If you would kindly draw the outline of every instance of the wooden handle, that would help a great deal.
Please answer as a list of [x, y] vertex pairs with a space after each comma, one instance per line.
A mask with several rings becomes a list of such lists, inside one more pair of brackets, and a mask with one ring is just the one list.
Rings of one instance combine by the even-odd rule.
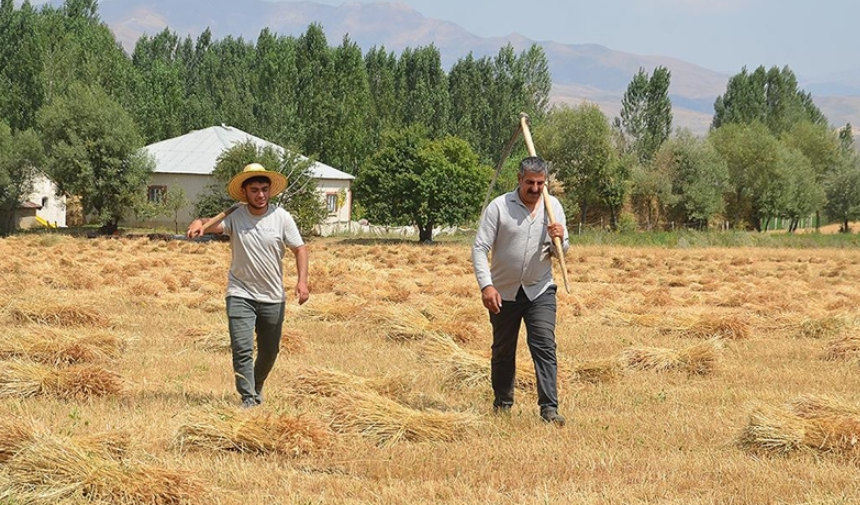
[[210, 228], [216, 225], [229, 215], [236, 210], [241, 206], [246, 204], [240, 202], [236, 202], [231, 206], [215, 216], [206, 222], [201, 230], [201, 235], [207, 231]]
[[[529, 128], [528, 121], [528, 114], [520, 113], [520, 128], [530, 156], [537, 156]], [[553, 241], [557, 251], [557, 255], [562, 272], [563, 279], [566, 292], [570, 293], [569, 283], [566, 268], [563, 246], [561, 239], [556, 236]], [[544, 184], [542, 193], [546, 211], [550, 224], [555, 224], [556, 221], [548, 193], [547, 184]]]

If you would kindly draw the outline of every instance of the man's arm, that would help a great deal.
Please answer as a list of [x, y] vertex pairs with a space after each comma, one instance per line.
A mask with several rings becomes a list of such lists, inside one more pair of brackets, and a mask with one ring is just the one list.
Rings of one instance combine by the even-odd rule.
[[[188, 238], [193, 238], [203, 236], [205, 225], [213, 218], [197, 218], [189, 224], [186, 234]], [[208, 233], [222, 234], [224, 230], [223, 220], [217, 224], [207, 229], [205, 232]]]
[[489, 254], [494, 244], [498, 225], [498, 214], [491, 204], [485, 211], [481, 219], [472, 249], [472, 262], [478, 284], [482, 294], [482, 304], [493, 313], [499, 313], [502, 301], [500, 295], [493, 285], [489, 261]]
[[309, 297], [308, 278], [309, 264], [307, 247], [303, 245], [292, 249], [291, 250], [295, 256], [297, 275], [297, 281], [295, 289], [296, 297], [300, 305], [306, 302]]

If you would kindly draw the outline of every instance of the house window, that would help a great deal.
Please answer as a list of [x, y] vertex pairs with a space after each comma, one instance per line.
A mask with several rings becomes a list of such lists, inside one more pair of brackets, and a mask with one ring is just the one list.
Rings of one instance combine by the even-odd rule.
[[326, 195], [326, 203], [329, 213], [334, 213], [337, 211], [338, 195], [335, 193], [330, 193]]
[[149, 202], [157, 204], [161, 202], [168, 187], [161, 185], [158, 186], [149, 186], [147, 198]]
[[43, 209], [47, 208], [49, 200], [49, 198], [47, 197], [42, 197], [41, 202], [42, 209]]

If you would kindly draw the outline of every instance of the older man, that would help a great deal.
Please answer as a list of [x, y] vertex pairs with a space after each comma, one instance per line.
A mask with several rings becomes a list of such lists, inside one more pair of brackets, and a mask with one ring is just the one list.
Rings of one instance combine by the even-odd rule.
[[[493, 407], [495, 412], [509, 412], [514, 402], [515, 364], [518, 335], [522, 322], [526, 325], [528, 346], [535, 366], [540, 414], [543, 420], [562, 427], [566, 420], [558, 411], [556, 343], [555, 338], [556, 310], [556, 286], [553, 280], [551, 257], [554, 252], [552, 242], [555, 237], [563, 239], [563, 249], [567, 251], [569, 244], [563, 208], [556, 198], [549, 196], [556, 222], [550, 225], [543, 201], [543, 188], [547, 181], [548, 166], [540, 157], [527, 157], [519, 164], [518, 187], [512, 192], [499, 196], [490, 203], [482, 216], [472, 251], [472, 262], [481, 292], [483, 305], [488, 309], [493, 331], [491, 376], [494, 399]], [[492, 250], [492, 259], [487, 258]]]

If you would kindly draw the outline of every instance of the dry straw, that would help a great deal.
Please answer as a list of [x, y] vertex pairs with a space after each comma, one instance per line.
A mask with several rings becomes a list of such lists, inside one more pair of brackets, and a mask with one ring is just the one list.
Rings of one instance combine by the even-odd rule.
[[94, 363], [106, 361], [117, 358], [120, 354], [124, 346], [123, 340], [109, 333], [104, 332], [74, 333], [42, 326], [28, 327], [22, 332], [8, 332], [0, 342], [0, 359], [23, 358], [42, 363], [57, 364]]
[[461, 439], [481, 424], [480, 418], [474, 414], [459, 412], [446, 412], [434, 410], [417, 410], [403, 405], [373, 392], [357, 390], [349, 394], [335, 395], [331, 400], [334, 410], [334, 414], [331, 424], [332, 428], [340, 432], [355, 431], [381, 445], [390, 445], [401, 441], [422, 442], [442, 441], [447, 442]]
[[349, 393], [356, 390], [372, 391], [384, 395], [397, 397], [403, 394], [409, 389], [411, 381], [401, 376], [388, 375], [380, 377], [361, 377], [344, 372], [317, 368], [308, 368], [299, 372], [294, 380], [296, 390], [301, 394], [312, 394], [326, 397], [330, 397], [342, 393]]
[[784, 454], [796, 451], [809, 450], [817, 452], [830, 453], [856, 460], [860, 455], [860, 407], [842, 402], [835, 399], [818, 396], [801, 396], [784, 408], [758, 407], [751, 413], [748, 424], [737, 437], [739, 446], [752, 452], [768, 454]]
[[109, 326], [109, 320], [97, 307], [83, 303], [78, 300], [74, 302], [64, 303], [60, 301], [49, 302], [43, 299], [34, 299], [20, 301], [12, 304], [6, 308], [6, 320], [16, 324], [33, 323], [56, 327], [90, 327], [105, 328]]
[[850, 360], [860, 358], [860, 335], [846, 335], [839, 338], [835, 339], [828, 343], [824, 356], [824, 360], [833, 361]]
[[739, 316], [735, 315], [722, 316], [716, 315], [705, 315], [699, 320], [688, 327], [682, 330], [684, 336], [694, 338], [709, 338], [744, 339], [749, 336], [749, 329], [750, 325]]
[[827, 317], [808, 319], [801, 322], [795, 334], [799, 338], [806, 338], [817, 339], [837, 336], [848, 324], [843, 318], [828, 316]]
[[180, 447], [191, 447], [214, 451], [228, 451], [272, 453], [295, 456], [311, 453], [328, 445], [330, 438], [330, 432], [319, 423], [302, 417], [291, 417], [257, 409], [245, 412], [227, 408], [205, 410], [192, 415], [190, 419], [179, 428], [175, 441]]
[[116, 373], [95, 365], [74, 365], [64, 368], [55, 368], [36, 363], [15, 360], [0, 362], [0, 397], [7, 396], [27, 397], [45, 394], [68, 398], [83, 399], [94, 396], [103, 396], [118, 393], [122, 387], [122, 380]]
[[705, 375], [711, 373], [715, 368], [717, 357], [717, 351], [720, 346], [715, 338], [680, 350], [651, 347], [634, 347], [623, 350], [618, 357], [618, 361], [625, 370], [648, 370], [661, 372], [677, 370], [696, 375]]
[[604, 360], [597, 360], [581, 363], [576, 365], [573, 370], [571, 379], [576, 382], [595, 383], [611, 382], [617, 379], [621, 369], [618, 360], [614, 359], [606, 359]]
[[0, 423], [0, 467], [5, 478], [0, 486], [0, 501], [7, 500], [11, 503], [53, 504], [64, 501], [126, 504], [176, 505], [202, 503], [205, 488], [203, 484], [186, 472], [171, 470], [152, 465], [137, 464], [126, 457], [127, 434], [116, 435], [109, 433], [96, 436], [72, 438], [56, 436], [34, 430], [28, 423], [3, 419]]
[[423, 338], [432, 331], [433, 327], [430, 316], [427, 311], [417, 309], [409, 305], [393, 304], [386, 304], [371, 310], [370, 314], [371, 324], [375, 327], [380, 328], [386, 337], [394, 341], [417, 340]]

